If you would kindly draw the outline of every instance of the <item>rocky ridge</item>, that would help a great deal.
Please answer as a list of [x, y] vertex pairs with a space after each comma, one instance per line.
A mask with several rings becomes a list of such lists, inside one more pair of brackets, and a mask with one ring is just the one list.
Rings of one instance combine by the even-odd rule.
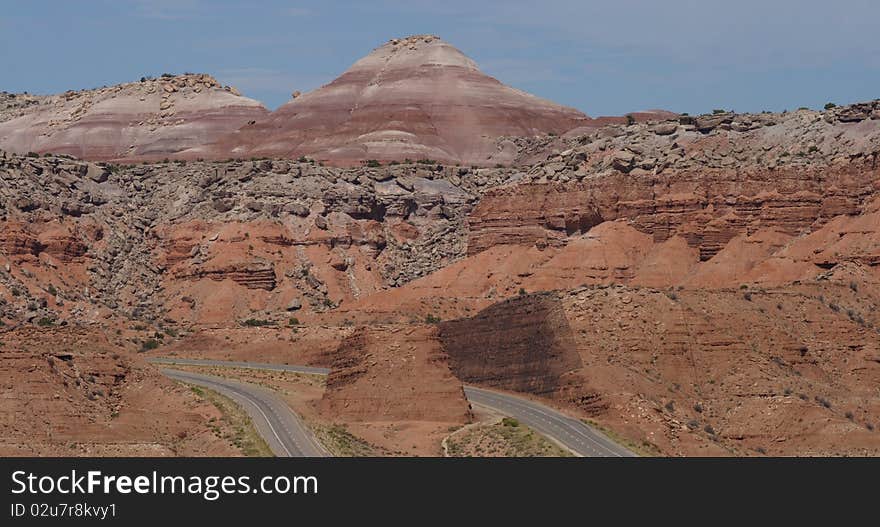
[[73, 316], [110, 310], [127, 316], [161, 318], [176, 294], [192, 305], [193, 295], [176, 285], [230, 279], [246, 287], [284, 296], [277, 310], [297, 304], [318, 311], [373, 290], [400, 285], [462, 257], [466, 253], [465, 218], [484, 189], [511, 180], [517, 173], [509, 169], [479, 169], [417, 164], [372, 168], [333, 169], [313, 163], [264, 160], [215, 163], [182, 162], [134, 165], [111, 165], [80, 162], [63, 156], [30, 157], [4, 153], [0, 158], [0, 217], [8, 234], [1, 243], [6, 270], [0, 269], [0, 277], [6, 287], [4, 318], [32, 320]]
[[29, 152], [67, 154], [94, 161], [137, 159], [159, 160], [169, 157], [185, 157], [180, 152], [213, 140], [269, 113], [258, 101], [243, 97], [235, 88], [220, 85], [211, 75], [201, 74], [165, 75], [158, 78], [143, 77], [141, 81], [87, 90], [70, 90], [61, 94], [48, 96], [29, 96], [25, 94], [3, 94], [0, 101], [0, 148], [22, 154]]

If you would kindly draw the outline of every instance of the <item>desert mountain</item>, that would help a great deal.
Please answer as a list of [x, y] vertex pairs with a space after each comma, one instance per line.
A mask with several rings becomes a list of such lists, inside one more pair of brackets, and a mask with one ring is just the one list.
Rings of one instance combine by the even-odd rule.
[[90, 160], [152, 160], [178, 156], [181, 151], [210, 142], [250, 122], [264, 117], [268, 112], [259, 102], [242, 96], [232, 87], [223, 87], [210, 75], [187, 74], [175, 76], [165, 75], [157, 79], [145, 78], [141, 81], [91, 90], [70, 91], [53, 96], [31, 96], [24, 94], [3, 94], [0, 99], [0, 148], [13, 152], [60, 153]]
[[[142, 358], [157, 355], [315, 365], [333, 369], [311, 409], [311, 419], [376, 444], [384, 451], [439, 455], [441, 438], [472, 418], [461, 392], [462, 382], [523, 393], [600, 424], [649, 453], [669, 455], [878, 455], [880, 416], [880, 101], [784, 113], [680, 115], [645, 112], [620, 120], [572, 116], [567, 133], [540, 133], [568, 111], [540, 101], [517, 109], [510, 101], [534, 99], [485, 80], [465, 57], [431, 36], [383, 46], [335, 82], [276, 111], [241, 127], [186, 146], [169, 134], [168, 158], [239, 158], [235, 160], [109, 164], [53, 155], [0, 153], [0, 366], [3, 415], [54, 415], [54, 421], [0, 419], [0, 453], [62, 453], [82, 441], [86, 452], [116, 452], [121, 441], [160, 445], [159, 453], [225, 452], [201, 439], [212, 412], [185, 390], [173, 391]], [[172, 100], [174, 113], [206, 93], [240, 102], [227, 90], [170, 78], [113, 88], [87, 94], [97, 102], [59, 126], [59, 132], [98, 124], [101, 104], [144, 96], [153, 86], [160, 108]], [[0, 96], [0, 122], [14, 135], [28, 129], [8, 123], [32, 122], [64, 97]], [[192, 408], [189, 421], [141, 420], [151, 390], [163, 390], [162, 408]], [[510, 167], [454, 165], [498, 145], [508, 145]], [[436, 86], [436, 78], [459, 78], [457, 87], [423, 96], [445, 106], [419, 105], [415, 86]], [[154, 138], [191, 125], [156, 125]], [[474, 131], [466, 144], [449, 123]], [[134, 155], [163, 151], [147, 140]], [[359, 159], [401, 159], [379, 167]], [[240, 159], [305, 155], [311, 159]], [[468, 122], [442, 121], [457, 112]]]
[[453, 46], [434, 36], [422, 35], [389, 41], [361, 59], [334, 81], [314, 91], [295, 98], [263, 120], [220, 142], [197, 156], [213, 158], [232, 157], [295, 157], [305, 155], [337, 164], [348, 164], [370, 159], [385, 161], [410, 159], [431, 159], [446, 162], [484, 165], [511, 162], [516, 152], [512, 143], [498, 140], [507, 136], [525, 137], [550, 133], [560, 134], [589, 122], [589, 118], [580, 112], [512, 88], [481, 72], [474, 62]]

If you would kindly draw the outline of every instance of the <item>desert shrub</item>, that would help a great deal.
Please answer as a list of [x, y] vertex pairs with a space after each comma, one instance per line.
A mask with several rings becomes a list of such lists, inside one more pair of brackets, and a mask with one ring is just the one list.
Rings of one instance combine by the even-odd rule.
[[425, 318], [425, 322], [429, 324], [436, 324], [440, 322], [441, 322], [441, 318], [436, 316], [432, 314], [428, 314]]
[[53, 326], [55, 323], [54, 319], [47, 317], [42, 317], [37, 321], [37, 325], [43, 327]]
[[158, 340], [154, 339], [148, 339], [143, 342], [139, 351], [144, 352], [154, 350], [158, 348], [160, 344]]
[[519, 422], [515, 418], [509, 417], [503, 417], [502, 422], [503, 426], [512, 427], [517, 427], [519, 426]]
[[271, 322], [267, 320], [250, 318], [243, 322], [244, 325], [250, 327], [259, 327], [271, 325]]
[[288, 325], [290, 326], [294, 326], [299, 325], [300, 322], [299, 321], [296, 317], [290, 317], [288, 321]]
[[370, 168], [377, 168], [382, 166], [381, 162], [375, 159], [369, 159], [364, 162], [365, 166], [369, 167]]
[[830, 110], [836, 107], [837, 106], [836, 104], [832, 102], [829, 102], [824, 105], [824, 109], [826, 110]]

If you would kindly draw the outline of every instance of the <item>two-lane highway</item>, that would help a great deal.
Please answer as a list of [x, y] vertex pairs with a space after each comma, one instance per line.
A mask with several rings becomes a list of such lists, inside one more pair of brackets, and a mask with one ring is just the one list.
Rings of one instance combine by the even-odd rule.
[[586, 457], [633, 457], [635, 453], [612, 441], [602, 433], [579, 420], [568, 417], [556, 410], [531, 400], [471, 386], [465, 386], [464, 391], [469, 401], [473, 404], [485, 407], [498, 413], [514, 418], [542, 434], [563, 445], [577, 454]]
[[218, 377], [177, 370], [163, 368], [159, 370], [165, 375], [175, 380], [204, 387], [220, 393], [240, 404], [251, 418], [257, 430], [278, 457], [321, 457], [329, 455], [318, 443], [296, 414], [292, 411], [287, 403], [271, 391], [254, 385]]
[[[472, 404], [482, 406], [497, 413], [514, 418], [567, 448], [578, 455], [588, 457], [630, 457], [636, 454], [611, 440], [598, 430], [553, 408], [529, 399], [508, 394], [471, 386], [464, 386], [465, 395]], [[170, 377], [214, 389], [236, 400], [245, 407], [276, 454], [292, 456], [324, 456], [328, 455], [317, 443], [299, 419], [281, 399], [267, 390], [222, 378], [163, 368], [162, 372]], [[313, 367], [263, 363], [174, 358], [155, 358], [148, 361], [158, 364], [168, 365], [172, 364], [211, 367], [228, 367], [325, 375], [329, 373], [330, 369]]]

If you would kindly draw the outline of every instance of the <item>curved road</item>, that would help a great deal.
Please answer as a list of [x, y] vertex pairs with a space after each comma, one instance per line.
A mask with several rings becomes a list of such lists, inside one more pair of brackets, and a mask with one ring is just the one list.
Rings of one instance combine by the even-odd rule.
[[319, 445], [301, 421], [284, 400], [269, 390], [257, 386], [228, 379], [177, 370], [162, 368], [161, 373], [175, 380], [197, 385], [216, 391], [232, 399], [245, 409], [260, 434], [266, 441], [273, 452], [280, 457], [321, 457], [329, 455]]
[[577, 454], [586, 457], [629, 457], [636, 456], [633, 452], [614, 442], [602, 433], [579, 420], [569, 417], [554, 409], [531, 400], [471, 386], [465, 386], [464, 391], [469, 401], [474, 404], [486, 407], [497, 412], [514, 418], [542, 434], [563, 445]]
[[[601, 432], [590, 426], [543, 404], [524, 398], [472, 386], [464, 386], [465, 394], [470, 402], [518, 420], [581, 456], [590, 457], [631, 457], [637, 454], [611, 440]], [[329, 455], [321, 449], [299, 419], [281, 399], [267, 390], [250, 385], [216, 377], [172, 370], [162, 369], [163, 373], [173, 378], [214, 389], [236, 400], [245, 407], [276, 454], [296, 456], [324, 456]], [[325, 368], [262, 363], [174, 358], [147, 359], [152, 363], [218, 367], [233, 367], [325, 375], [331, 371]], [[258, 411], [253, 411], [261, 401], [265, 417]], [[295, 437], [285, 441], [285, 430]], [[280, 420], [281, 426], [272, 420], [272, 413]], [[281, 443], [287, 443], [285, 448], [275, 449]], [[266, 405], [272, 411], [266, 412]], [[297, 443], [304, 445], [304, 450]]]

